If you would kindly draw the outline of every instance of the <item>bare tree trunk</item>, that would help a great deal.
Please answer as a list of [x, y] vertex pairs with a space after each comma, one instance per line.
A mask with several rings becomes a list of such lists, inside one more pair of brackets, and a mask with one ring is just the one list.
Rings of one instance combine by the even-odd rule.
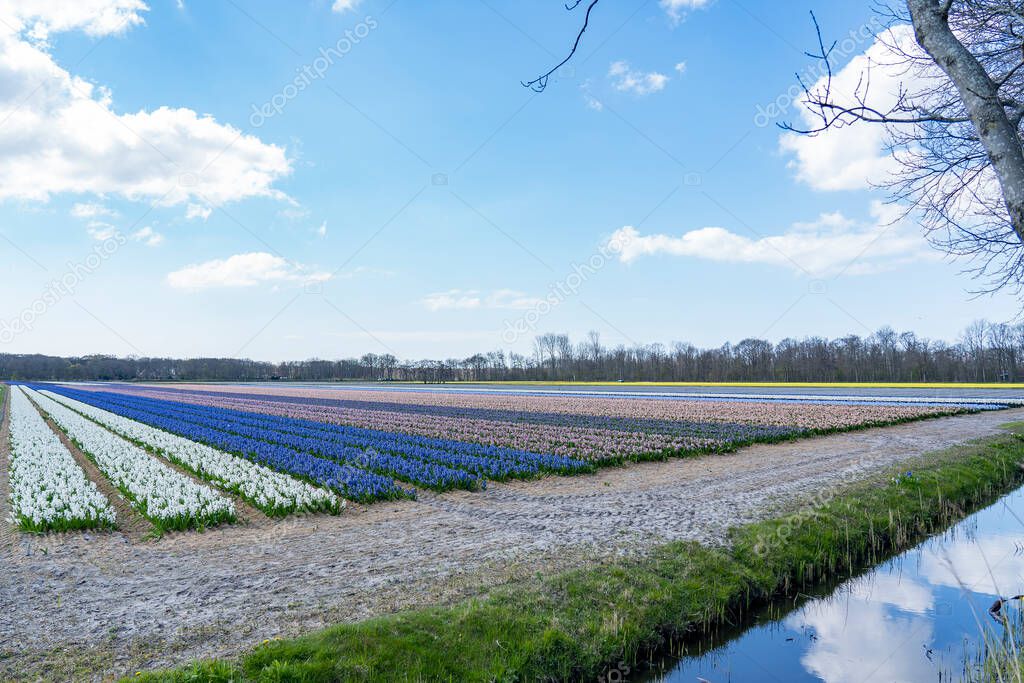
[[956, 87], [998, 178], [1012, 227], [1020, 239], [1024, 242], [1024, 153], [1016, 129], [999, 98], [998, 87], [980, 63], [955, 35], [949, 25], [949, 9], [953, 0], [907, 0], [917, 42], [947, 75]]

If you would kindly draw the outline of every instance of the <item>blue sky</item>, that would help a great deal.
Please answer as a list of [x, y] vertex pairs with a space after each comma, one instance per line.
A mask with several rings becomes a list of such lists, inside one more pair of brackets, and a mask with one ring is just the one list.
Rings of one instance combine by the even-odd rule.
[[867, 186], [888, 164], [876, 130], [848, 130], [831, 139], [785, 139], [775, 122], [800, 119], [794, 73], [816, 67], [802, 51], [813, 47], [812, 9], [828, 35], [847, 41], [843, 62], [859, 59], [875, 42], [870, 3], [787, 0], [767, 6], [747, 0], [602, 1], [575, 61], [539, 95], [519, 85], [561, 60], [582, 18], [555, 2], [362, 0], [357, 2], [98, 0], [69, 2], [0, 2], [0, 258], [5, 264], [4, 295], [0, 300], [0, 352], [242, 356], [276, 360], [392, 352], [401, 358], [456, 357], [499, 347], [528, 353], [534, 333], [600, 331], [606, 344], [687, 341], [706, 346], [747, 337], [866, 334], [884, 324], [950, 340], [974, 318], [1008, 320], [1018, 311], [1011, 296], [972, 297], [973, 282], [926, 244], [912, 220], [897, 220], [883, 193]]

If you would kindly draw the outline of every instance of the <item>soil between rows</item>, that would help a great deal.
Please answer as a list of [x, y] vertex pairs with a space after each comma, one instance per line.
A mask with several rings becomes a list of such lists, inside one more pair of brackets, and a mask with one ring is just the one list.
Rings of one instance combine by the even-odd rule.
[[115, 512], [115, 518], [118, 530], [131, 540], [137, 542], [141, 541], [153, 532], [153, 525], [135, 510], [119, 491], [102, 473], [89, 457], [85, 455], [52, 419], [44, 413], [33, 403], [33, 408], [37, 410], [48, 426], [57, 436], [89, 478], [110, 502]]

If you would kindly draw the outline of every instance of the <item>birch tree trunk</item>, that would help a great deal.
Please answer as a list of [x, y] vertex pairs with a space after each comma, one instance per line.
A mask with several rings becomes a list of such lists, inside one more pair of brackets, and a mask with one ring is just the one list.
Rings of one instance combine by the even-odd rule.
[[917, 41], [954, 84], [991, 163], [999, 183], [1012, 227], [1019, 238], [1024, 242], [1024, 152], [1017, 131], [999, 97], [998, 86], [975, 57], [956, 36], [949, 26], [949, 0], [907, 0]]

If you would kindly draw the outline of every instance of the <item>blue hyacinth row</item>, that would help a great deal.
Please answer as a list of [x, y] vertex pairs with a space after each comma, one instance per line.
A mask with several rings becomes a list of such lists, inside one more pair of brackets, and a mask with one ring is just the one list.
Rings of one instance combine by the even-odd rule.
[[[47, 387], [70, 397], [213, 446], [250, 457], [265, 464], [334, 488], [351, 498], [386, 498], [408, 492], [392, 491], [373, 480], [362, 482], [352, 472], [323, 466], [330, 464], [392, 477], [437, 490], [483, 488], [487, 479], [501, 480], [535, 475], [542, 472], [572, 473], [592, 470], [591, 464], [561, 456], [540, 454], [498, 447], [328, 424], [313, 421], [173, 402], [121, 394], [78, 391], [67, 387]], [[312, 457], [311, 463], [296, 462], [304, 455]]]
[[244, 457], [271, 468], [329, 488], [354, 501], [365, 502], [415, 496], [415, 491], [402, 489], [391, 479], [354, 466], [319, 457], [279, 444], [214, 429], [170, 415], [164, 415], [132, 407], [120, 401], [106, 400], [103, 394], [77, 391], [48, 385], [38, 387], [61, 394], [200, 443]]

